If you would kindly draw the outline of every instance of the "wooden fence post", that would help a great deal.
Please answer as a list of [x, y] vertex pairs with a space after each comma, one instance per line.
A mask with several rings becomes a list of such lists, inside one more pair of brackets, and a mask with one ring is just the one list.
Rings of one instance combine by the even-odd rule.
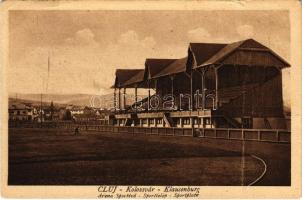
[[280, 131], [276, 130], [276, 141], [279, 142], [279, 132]]

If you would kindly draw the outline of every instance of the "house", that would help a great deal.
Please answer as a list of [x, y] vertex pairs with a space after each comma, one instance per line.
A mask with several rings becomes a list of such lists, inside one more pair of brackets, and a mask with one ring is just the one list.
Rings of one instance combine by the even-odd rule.
[[[114, 87], [114, 96], [115, 114], [111, 117], [113, 125], [122, 126], [169, 127], [230, 128], [286, 129], [286, 124], [283, 109], [282, 80], [282, 69], [290, 66], [286, 61], [269, 48], [252, 39], [249, 39], [227, 44], [207, 43], [190, 43], [188, 47], [188, 53], [186, 57], [178, 59], [146, 59], [144, 69], [117, 69]], [[126, 105], [126, 94], [121, 98], [121, 90], [126, 93], [126, 88], [135, 88], [135, 103], [131, 105]], [[148, 97], [138, 101], [137, 94], [137, 89], [148, 89]], [[151, 95], [151, 90], [156, 92]]]
[[36, 109], [30, 104], [20, 103], [13, 103], [9, 105], [9, 121], [32, 121], [37, 114], [38, 114]]
[[61, 107], [58, 108], [58, 116], [59, 120], [65, 120], [66, 116], [66, 108], [61, 106]]
[[73, 105], [68, 105], [67, 107], [66, 105], [66, 110], [69, 110], [70, 111], [72, 115], [77, 114], [84, 114], [84, 107]]

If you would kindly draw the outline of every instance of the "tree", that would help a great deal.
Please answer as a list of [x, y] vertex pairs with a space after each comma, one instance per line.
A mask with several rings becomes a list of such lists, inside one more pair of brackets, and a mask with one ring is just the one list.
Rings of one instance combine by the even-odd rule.
[[54, 101], [51, 101], [50, 110], [50, 120], [53, 120], [54, 107], [53, 102]]
[[64, 120], [72, 120], [72, 115], [69, 109], [67, 109], [65, 113]]

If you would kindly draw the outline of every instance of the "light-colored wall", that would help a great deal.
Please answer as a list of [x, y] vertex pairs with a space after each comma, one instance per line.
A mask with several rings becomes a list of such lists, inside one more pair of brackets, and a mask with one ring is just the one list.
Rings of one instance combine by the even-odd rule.
[[[284, 118], [267, 118], [268, 121], [272, 129], [290, 129], [290, 126], [287, 125], [291, 123], [286, 122], [288, 121], [288, 120]], [[264, 118], [253, 118], [253, 128], [256, 129], [266, 129], [267, 127], [265, 125]]]
[[267, 119], [269, 122], [272, 129], [285, 129], [287, 128], [286, 121], [284, 118], [267, 118]]
[[253, 118], [253, 128], [258, 129], [265, 129], [265, 127], [264, 118]]

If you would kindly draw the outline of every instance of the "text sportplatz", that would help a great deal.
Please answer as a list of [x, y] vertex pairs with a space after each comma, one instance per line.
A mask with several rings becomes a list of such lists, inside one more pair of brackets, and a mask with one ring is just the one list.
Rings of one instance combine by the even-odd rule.
[[98, 198], [111, 198], [115, 199], [130, 198], [137, 198], [152, 199], [157, 198], [161, 199], [180, 198], [180, 199], [187, 198], [200, 198], [200, 187], [188, 186], [99, 186], [98, 189]]

